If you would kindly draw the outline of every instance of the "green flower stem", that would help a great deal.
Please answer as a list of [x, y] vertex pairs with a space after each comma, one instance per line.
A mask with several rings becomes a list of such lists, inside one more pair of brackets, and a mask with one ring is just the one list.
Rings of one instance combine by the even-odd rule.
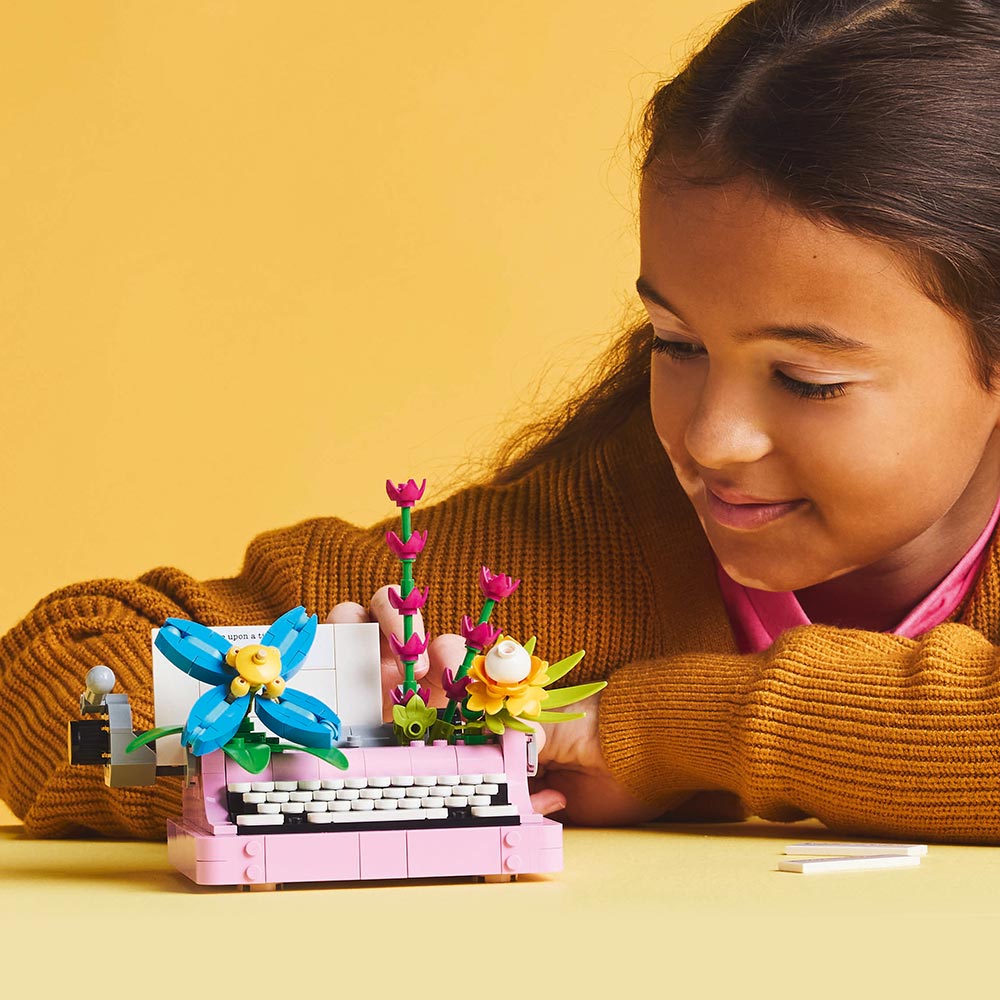
[[[402, 579], [400, 591], [402, 599], [408, 597], [413, 588], [413, 560], [402, 560]], [[401, 518], [401, 538], [404, 543], [408, 542], [411, 535], [411, 508], [405, 506], [400, 508]], [[414, 661], [404, 661], [404, 692], [416, 691]], [[413, 633], [412, 615], [404, 614], [404, 643], [410, 640]]]
[[[467, 675], [473, 660], [480, 651], [467, 645], [464, 660], [455, 676], [456, 681], [462, 679]], [[484, 623], [488, 621], [496, 604], [495, 601], [487, 599], [481, 611], [478, 624]], [[449, 700], [443, 717], [446, 722], [451, 723], [455, 715], [458, 703], [453, 700]]]

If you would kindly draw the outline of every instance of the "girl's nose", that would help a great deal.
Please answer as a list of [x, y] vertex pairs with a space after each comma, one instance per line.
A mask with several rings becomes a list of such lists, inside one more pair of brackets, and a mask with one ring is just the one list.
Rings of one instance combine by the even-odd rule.
[[709, 376], [704, 382], [688, 421], [684, 436], [684, 440], [688, 453], [697, 464], [705, 468], [720, 469], [735, 465], [752, 463], [765, 457], [773, 448], [772, 438], [767, 426], [762, 406], [752, 398], [752, 393], [742, 390], [731, 381], [714, 380]]

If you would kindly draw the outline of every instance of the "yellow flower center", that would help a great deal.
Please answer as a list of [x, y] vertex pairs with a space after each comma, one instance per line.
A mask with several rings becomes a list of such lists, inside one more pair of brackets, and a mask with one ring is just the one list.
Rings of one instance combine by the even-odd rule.
[[227, 663], [235, 669], [239, 675], [252, 686], [256, 688], [270, 683], [281, 675], [281, 656], [277, 647], [252, 644], [241, 648], [233, 647], [226, 656]]

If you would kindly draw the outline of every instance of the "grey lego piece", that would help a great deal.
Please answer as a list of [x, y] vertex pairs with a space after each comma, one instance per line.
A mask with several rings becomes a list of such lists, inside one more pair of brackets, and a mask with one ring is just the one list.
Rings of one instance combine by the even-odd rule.
[[388, 746], [395, 744], [392, 725], [383, 723], [384, 724], [366, 724], [343, 727], [338, 746], [357, 747], [365, 747]]
[[110, 743], [110, 762], [104, 766], [105, 783], [110, 787], [129, 787], [154, 784], [157, 776], [155, 751], [149, 745], [140, 747], [131, 753], [126, 753], [126, 747], [136, 736], [132, 724], [132, 715], [128, 697], [124, 694], [105, 695], [105, 706], [108, 716]]
[[526, 745], [527, 761], [526, 772], [529, 777], [533, 776], [537, 773], [538, 767], [538, 749], [534, 734], [526, 734]]

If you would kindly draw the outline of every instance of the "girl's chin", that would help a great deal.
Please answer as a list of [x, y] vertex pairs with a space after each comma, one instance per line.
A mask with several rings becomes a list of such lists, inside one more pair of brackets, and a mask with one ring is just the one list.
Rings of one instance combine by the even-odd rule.
[[744, 561], [729, 561], [720, 554], [716, 553], [718, 559], [727, 575], [735, 582], [750, 589], [778, 593], [796, 591], [819, 584], [830, 578], [830, 576], [817, 576], [815, 568], [803, 567], [799, 569], [787, 565], [769, 567], [758, 561], [748, 563]]

